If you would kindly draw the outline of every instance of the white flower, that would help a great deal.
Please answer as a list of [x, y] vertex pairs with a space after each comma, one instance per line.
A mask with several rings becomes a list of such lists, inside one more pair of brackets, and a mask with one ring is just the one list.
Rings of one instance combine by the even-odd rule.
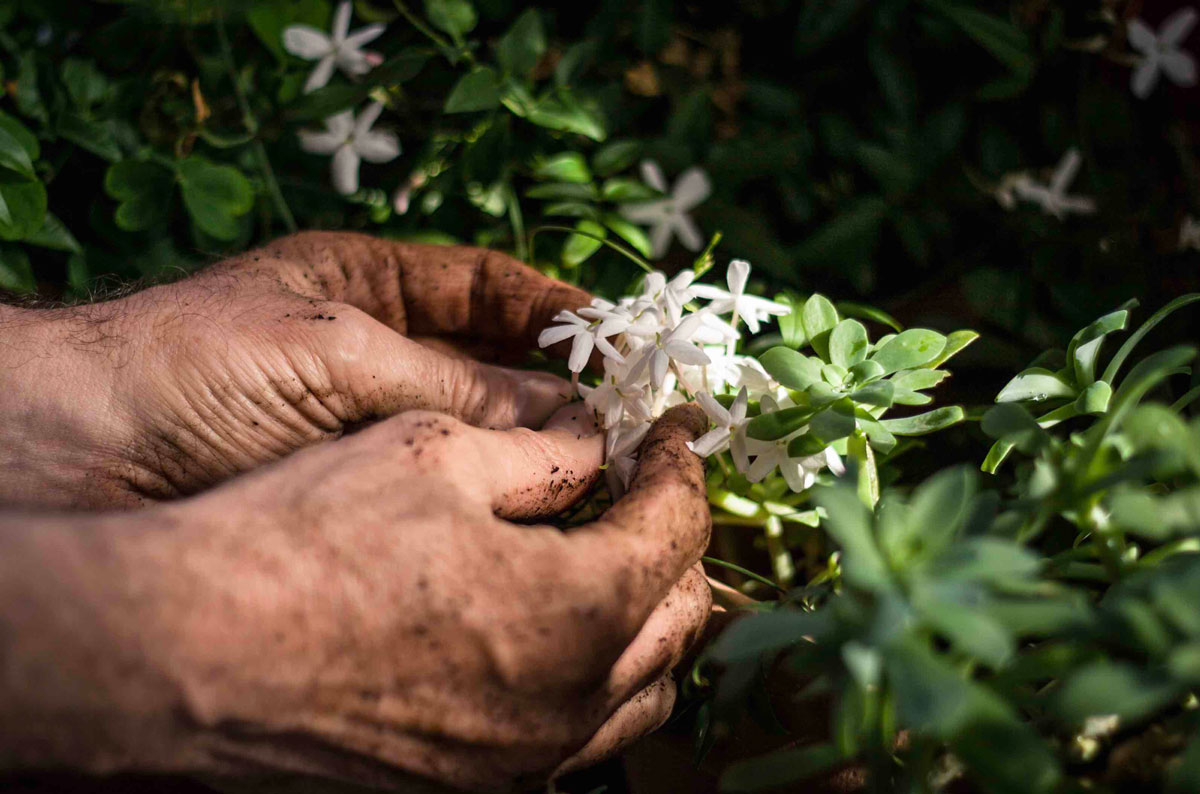
[[637, 378], [649, 365], [651, 382], [655, 389], [662, 389], [671, 361], [677, 361], [683, 364], [706, 365], [710, 363], [709, 357], [692, 341], [692, 337], [699, 328], [703, 320], [702, 313], [693, 313], [681, 321], [678, 326], [664, 334], [657, 335], [652, 343], [646, 345], [630, 372], [630, 377]]
[[606, 439], [606, 477], [610, 492], [615, 500], [619, 498], [628, 487], [637, 466], [637, 461], [634, 455], [652, 425], [649, 421], [634, 425], [623, 425], [609, 430]]
[[798, 434], [793, 434], [787, 438], [770, 441], [747, 439], [747, 453], [755, 458], [745, 472], [747, 479], [753, 483], [760, 482], [777, 467], [790, 488], [797, 493], [803, 492], [813, 485], [817, 473], [827, 466], [837, 475], [844, 473], [844, 466], [840, 458], [832, 447], [827, 447], [822, 451], [811, 456], [793, 457], [788, 452], [789, 441]]
[[744, 437], [740, 436], [734, 439], [734, 433], [745, 422], [748, 403], [747, 389], [742, 388], [728, 410], [708, 392], [700, 392], [696, 395], [699, 403], [715, 427], [694, 442], [688, 442], [687, 446], [696, 454], [703, 458], [723, 451], [733, 443], [744, 444]]
[[605, 337], [596, 334], [602, 324], [598, 321], [586, 319], [571, 311], [563, 310], [554, 317], [554, 321], [565, 325], [547, 327], [541, 332], [538, 339], [540, 347], [547, 347], [573, 337], [572, 349], [568, 361], [568, 368], [573, 372], [581, 372], [586, 367], [594, 348], [599, 348], [605, 356], [621, 361], [624, 359]]
[[1196, 8], [1188, 7], [1180, 9], [1166, 19], [1156, 34], [1142, 19], [1134, 19], [1127, 25], [1129, 44], [1143, 55], [1131, 78], [1131, 91], [1139, 98], [1146, 98], [1156, 86], [1161, 71], [1176, 85], [1191, 86], [1197, 83], [1197, 71], [1195, 59], [1180, 46], [1190, 33], [1197, 20]]
[[[1094, 199], [1085, 196], [1067, 195], [1066, 191], [1075, 178], [1081, 163], [1081, 157], [1077, 149], [1071, 148], [1066, 152], [1053, 173], [1049, 185], [1042, 185], [1027, 174], [1020, 174], [1010, 180], [1009, 185], [1015, 196], [1040, 206], [1044, 212], [1061, 220], [1067, 213], [1086, 214], [1094, 213], [1096, 209]], [[998, 196], [1002, 205], [1006, 202]]]
[[734, 317], [744, 319], [751, 333], [758, 334], [761, 322], [769, 321], [771, 316], [785, 315], [792, 311], [790, 307], [760, 297], [744, 294], [750, 271], [750, 264], [744, 260], [735, 259], [728, 265], [727, 276], [728, 292], [712, 285], [697, 285], [692, 288], [693, 295], [712, 301], [708, 307], [717, 314], [725, 314], [732, 313]]
[[357, 191], [359, 182], [358, 175], [360, 161], [365, 160], [372, 163], [384, 163], [400, 155], [399, 141], [393, 133], [370, 130], [382, 110], [382, 104], [374, 101], [355, 119], [353, 112], [348, 110], [325, 119], [326, 130], [321, 132], [303, 130], [299, 132], [301, 148], [310, 153], [332, 155], [332, 181], [336, 190], [346, 196]]
[[347, 75], [356, 76], [363, 75], [382, 60], [379, 54], [363, 51], [362, 46], [381, 35], [386, 27], [380, 23], [370, 25], [348, 34], [351, 12], [351, 2], [344, 0], [337, 8], [331, 33], [327, 34], [307, 25], [291, 25], [283, 31], [283, 46], [290, 53], [306, 60], [318, 60], [317, 64], [304, 86], [305, 94], [327, 84], [335, 68], [340, 67]]
[[1184, 219], [1181, 225], [1178, 246], [1181, 251], [1192, 249], [1200, 251], [1200, 223], [1190, 215], [1184, 217]]
[[[707, 174], [697, 166], [688, 169], [678, 178], [669, 196], [662, 199], [621, 205], [620, 211], [623, 216], [636, 223], [652, 227], [650, 233], [653, 258], [661, 258], [668, 249], [672, 236], [677, 236], [684, 247], [692, 251], [700, 251], [705, 241], [695, 224], [687, 213], [707, 199], [711, 191], [711, 185]], [[667, 185], [663, 174], [656, 162], [647, 160], [641, 163], [642, 178], [648, 185], [661, 192], [667, 193]]]
[[645, 388], [629, 381], [627, 377], [627, 369], [614, 359], [605, 358], [605, 377], [599, 386], [593, 388], [580, 383], [578, 388], [586, 403], [598, 416], [602, 417], [604, 428], [610, 428], [620, 423], [627, 416], [639, 422], [648, 422], [651, 418], [651, 408]]

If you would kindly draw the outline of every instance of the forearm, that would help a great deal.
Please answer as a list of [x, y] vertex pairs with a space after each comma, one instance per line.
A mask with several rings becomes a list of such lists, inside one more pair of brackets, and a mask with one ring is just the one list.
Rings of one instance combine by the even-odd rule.
[[119, 343], [101, 312], [84, 309], [34, 309], [0, 305], [0, 507], [26, 506], [65, 507], [80, 505], [79, 495], [88, 488], [79, 474], [92, 459], [100, 460], [104, 451], [98, 434], [111, 392], [110, 381], [116, 370], [107, 365], [113, 346]]
[[186, 723], [178, 683], [163, 662], [174, 654], [164, 620], [173, 603], [162, 570], [144, 570], [140, 564], [153, 548], [153, 539], [175, 531], [166, 512], [157, 509], [134, 514], [105, 516], [0, 514], [0, 703], [0, 769], [69, 768], [92, 771], [122, 769], [185, 768], [199, 764], [190, 754], [192, 728]]

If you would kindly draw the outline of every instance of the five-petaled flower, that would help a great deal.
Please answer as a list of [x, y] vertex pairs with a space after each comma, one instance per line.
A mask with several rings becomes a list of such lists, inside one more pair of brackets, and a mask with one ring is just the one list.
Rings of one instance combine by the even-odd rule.
[[1007, 209], [1012, 209], [1017, 198], [1036, 204], [1046, 213], [1062, 220], [1067, 213], [1090, 214], [1096, 211], [1095, 201], [1091, 197], [1079, 195], [1067, 195], [1066, 190], [1074, 180], [1082, 161], [1078, 150], [1072, 147], [1063, 156], [1051, 177], [1049, 184], [1045, 185], [1038, 182], [1026, 172], [1007, 176], [995, 193], [998, 202]]
[[732, 313], [734, 327], [738, 318], [745, 321], [751, 333], [757, 334], [760, 329], [760, 322], [766, 321], [772, 316], [780, 316], [788, 314], [791, 310], [788, 306], [746, 293], [745, 289], [749, 278], [750, 266], [745, 260], [735, 259], [730, 262], [727, 272], [728, 291], [706, 284], [695, 285], [691, 289], [693, 295], [711, 301], [709, 308], [717, 314]]
[[293, 25], [286, 28], [283, 34], [283, 45], [287, 51], [301, 58], [319, 61], [304, 85], [304, 92], [308, 93], [327, 84], [336, 66], [349, 76], [361, 76], [383, 60], [379, 54], [362, 50], [363, 45], [373, 40], [383, 33], [385, 26], [381, 24], [369, 25], [352, 33], [348, 33], [351, 14], [351, 2], [344, 0], [337, 8], [331, 33], [327, 34], [308, 25]]
[[[650, 237], [653, 258], [661, 258], [668, 250], [672, 236], [676, 236], [684, 247], [692, 251], [699, 251], [704, 243], [703, 237], [688, 213], [706, 199], [712, 190], [708, 175], [698, 167], [692, 167], [683, 172], [668, 195], [661, 199], [622, 205], [620, 211], [623, 216], [634, 223], [651, 226]], [[642, 179], [651, 187], [663, 193], [668, 193], [665, 177], [657, 163], [648, 160], [641, 163]]]
[[1195, 25], [1198, 15], [1194, 6], [1180, 9], [1167, 18], [1156, 33], [1142, 19], [1135, 19], [1130, 22], [1127, 29], [1129, 42], [1142, 56], [1131, 77], [1131, 90], [1139, 98], [1145, 98], [1154, 90], [1161, 72], [1177, 85], [1186, 86], [1196, 85], [1197, 79], [1197, 68], [1195, 58], [1180, 47]]
[[745, 437], [737, 432], [745, 422], [748, 405], [748, 390], [743, 386], [728, 409], [721, 405], [719, 401], [708, 392], [702, 391], [696, 394], [698, 402], [715, 427], [692, 443], [688, 441], [688, 447], [696, 454], [705, 458], [723, 451], [733, 445], [741, 447], [733, 454], [740, 458], [745, 457]]
[[356, 119], [352, 111], [346, 111], [325, 119], [326, 130], [322, 131], [301, 131], [299, 135], [301, 146], [305, 151], [317, 154], [332, 155], [332, 181], [335, 188], [341, 194], [348, 195], [357, 191], [359, 182], [358, 174], [360, 161], [365, 160], [372, 163], [384, 163], [400, 155], [400, 145], [394, 133], [371, 130], [372, 126], [382, 111], [382, 103], [372, 102]]

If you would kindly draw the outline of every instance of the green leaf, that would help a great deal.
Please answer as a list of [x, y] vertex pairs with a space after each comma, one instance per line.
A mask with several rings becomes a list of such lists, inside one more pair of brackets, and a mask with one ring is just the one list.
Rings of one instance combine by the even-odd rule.
[[968, 515], [976, 485], [975, 475], [966, 466], [956, 466], [940, 472], [922, 483], [914, 492], [909, 506], [908, 523], [911, 532], [920, 534], [923, 548], [935, 552], [940, 551], [960, 530]]
[[832, 363], [847, 369], [865, 360], [867, 355], [868, 345], [868, 340], [866, 328], [856, 320], [846, 319], [838, 323], [829, 334], [829, 355]]
[[1089, 716], [1100, 714], [1116, 714], [1124, 720], [1138, 720], [1166, 706], [1180, 694], [1177, 685], [1168, 678], [1123, 662], [1101, 660], [1090, 663], [1064, 680], [1052, 699], [1053, 709], [1069, 722], [1080, 722]]
[[921, 615], [925, 622], [960, 650], [995, 669], [1000, 667], [1012, 657], [1015, 651], [1015, 640], [1004, 626], [985, 612], [976, 611], [948, 598], [918, 602]]
[[592, 163], [593, 169], [598, 176], [607, 177], [624, 170], [634, 164], [641, 153], [642, 147], [641, 142], [633, 140], [617, 140], [609, 143], [599, 149], [593, 156]]
[[821, 633], [824, 617], [821, 613], [804, 612], [788, 609], [779, 609], [774, 611], [750, 615], [737, 621], [720, 635], [705, 652], [705, 657], [722, 665], [727, 665], [756, 660], [765, 653], [772, 653], [804, 641], [805, 637]]
[[801, 312], [801, 321], [809, 343], [822, 359], [828, 361], [830, 356], [829, 345], [829, 335], [840, 320], [836, 309], [830, 301], [821, 294], [813, 294], [805, 303]]
[[1030, 454], [1035, 452], [1049, 442], [1049, 436], [1027, 410], [1022, 406], [1006, 402], [991, 408], [983, 417], [981, 425], [984, 432], [991, 437], [1008, 441]]
[[768, 441], [784, 438], [807, 424], [813, 413], [813, 408], [796, 406], [765, 414], [752, 418], [747, 425], [747, 435], [752, 439]]
[[802, 304], [798, 295], [790, 290], [775, 295], [774, 300], [791, 308], [791, 312], [787, 315], [778, 317], [777, 321], [781, 334], [786, 345], [797, 349], [807, 344], [807, 337], [803, 329], [801, 308]]
[[898, 372], [890, 379], [897, 389], [902, 389], [918, 391], [935, 387], [949, 376], [948, 372], [941, 370], [922, 368], [913, 370], [906, 370]]
[[[25, 145], [27, 140], [14, 129], [13, 125], [21, 124], [11, 117], [3, 116], [5, 123], [0, 123], [0, 167], [10, 169], [30, 178], [36, 178], [33, 166], [33, 159], [37, 156]], [[36, 145], [32, 151], [36, 152]]]
[[472, 3], [467, 0], [425, 0], [425, 12], [431, 22], [436, 27], [452, 36], [457, 41], [461, 40], [464, 35], [474, 29], [477, 22], [477, 15]]
[[1106, 381], [1094, 381], [1080, 393], [1075, 402], [1075, 407], [1080, 414], [1088, 414], [1099, 415], [1107, 411], [1112, 395], [1112, 389]]
[[111, 125], [84, 118], [72, 112], [63, 112], [58, 119], [57, 130], [61, 136], [108, 162], [116, 162], [121, 159], [122, 153], [113, 133]]
[[6, 113], [0, 111], [0, 129], [14, 140], [25, 153], [25, 158], [31, 162], [37, 160], [40, 155], [40, 147], [36, 137], [21, 121]]
[[875, 362], [868, 359], [857, 364], [849, 368], [848, 373], [854, 383], [863, 384], [876, 380], [884, 376], [885, 372], [882, 366]]
[[635, 224], [614, 213], [604, 213], [603, 222], [608, 228], [627, 242], [643, 256], [649, 258], [652, 254], [652, 247], [650, 239], [644, 230]]
[[1162, 542], [1180, 535], [1192, 535], [1200, 525], [1200, 486], [1192, 486], [1164, 496], [1153, 496], [1143, 491], [1119, 490], [1112, 496], [1110, 508], [1113, 521], [1130, 532], [1157, 542]]
[[540, 180], [575, 183], [590, 183], [592, 177], [583, 155], [577, 152], [563, 152], [558, 154], [538, 159], [534, 166], [533, 173], [536, 178]]
[[580, 134], [597, 141], [602, 141], [606, 137], [605, 120], [596, 106], [579, 102], [568, 94], [561, 98], [544, 98], [528, 111], [527, 118], [531, 123], [549, 129]]
[[634, 179], [622, 178], [610, 178], [604, 181], [601, 190], [602, 199], [619, 203], [640, 202], [662, 198], [661, 193]]
[[1175, 298], [1156, 312], [1149, 318], [1133, 333], [1126, 340], [1118, 350], [1105, 369], [1101, 379], [1113, 385], [1117, 375], [1125, 360], [1132, 351], [1149, 332], [1171, 314], [1184, 307], [1200, 300], [1200, 293], [1192, 293]]
[[47, 208], [47, 197], [45, 187], [38, 179], [5, 169], [0, 171], [0, 239], [9, 240], [20, 240], [33, 233], [43, 224]]
[[871, 514], [859, 498], [855, 487], [847, 482], [839, 481], [836, 485], [817, 489], [814, 496], [816, 503], [826, 511], [827, 516], [824, 527], [843, 549], [842, 567], [845, 580], [858, 587], [877, 592], [882, 592], [891, 588], [890, 573], [873, 536]]
[[855, 429], [855, 419], [853, 405], [845, 400], [840, 400], [812, 416], [810, 423], [810, 435], [821, 442], [821, 448], [846, 437], [853, 433]]
[[918, 436], [938, 431], [958, 423], [965, 419], [965, 412], [961, 406], [956, 405], [939, 408], [929, 412], [909, 417], [884, 420], [879, 423], [887, 430], [897, 436]]
[[1028, 39], [1022, 31], [1010, 22], [977, 9], [940, 0], [929, 0], [929, 4], [940, 11], [957, 25], [965, 33], [1016, 74], [1025, 75], [1033, 70], [1034, 56]]
[[24, 250], [17, 246], [11, 245], [1, 245], [0, 250], [0, 289], [17, 294], [28, 294], [36, 291], [36, 283], [28, 257]]
[[1101, 345], [1108, 334], [1125, 328], [1129, 312], [1126, 308], [1103, 316], [1075, 334], [1068, 347], [1067, 356], [1074, 369], [1076, 383], [1082, 386], [1092, 383], [1095, 379], [1095, 368]]
[[533, 186], [526, 191], [525, 195], [531, 198], [552, 200], [589, 202], [598, 199], [596, 188], [590, 183], [583, 184], [579, 183], [546, 183]]
[[589, 220], [583, 219], [576, 223], [575, 228], [587, 234], [573, 234], [568, 237], [562, 252], [562, 260], [565, 267], [572, 268], [577, 267], [596, 252], [604, 244], [600, 241], [607, 237], [607, 230], [599, 224]]
[[893, 382], [880, 380], [871, 383], [851, 393], [848, 397], [856, 403], [867, 404], [880, 407], [891, 408], [894, 399], [895, 389]]
[[26, 237], [24, 241], [30, 244], [48, 248], [76, 253], [81, 252], [82, 248], [78, 242], [61, 220], [51, 213], [47, 213], [41, 227]]
[[897, 335], [883, 345], [871, 356], [871, 360], [881, 365], [886, 373], [925, 366], [935, 360], [942, 352], [946, 345], [946, 337], [936, 332], [925, 329], [909, 329]]
[[517, 19], [512, 26], [501, 38], [497, 44], [497, 59], [504, 70], [510, 74], [523, 78], [527, 77], [539, 61], [547, 46], [546, 36], [539, 12], [534, 8], [528, 8]]
[[177, 174], [184, 205], [193, 221], [203, 232], [221, 240], [231, 240], [237, 236], [239, 229], [236, 218], [250, 210], [254, 202], [254, 193], [251, 184], [239, 170], [231, 166], [214, 164], [196, 154], [179, 162]]
[[595, 220], [599, 218], [599, 213], [592, 205], [579, 201], [563, 201], [548, 205], [543, 210], [543, 214], [547, 216], [583, 217]]
[[898, 333], [904, 330], [902, 325], [888, 313], [871, 306], [853, 302], [841, 301], [836, 304], [837, 311], [843, 316], [868, 320], [888, 326]]
[[814, 383], [821, 381], [821, 363], [789, 347], [775, 346], [758, 357], [759, 362], [772, 377], [781, 384], [791, 389], [804, 390]]
[[477, 68], [460, 78], [447, 97], [443, 108], [445, 113], [461, 113], [489, 110], [499, 106], [501, 93], [498, 78], [494, 70], [486, 66]]
[[1077, 394], [1075, 386], [1067, 381], [1059, 374], [1040, 367], [1033, 367], [1022, 372], [1011, 380], [1002, 390], [996, 398], [996, 402], [1000, 403], [1024, 401], [1039, 402], [1055, 399], [1074, 399]]
[[773, 790], [803, 781], [829, 769], [842, 760], [836, 747], [830, 744], [819, 744], [803, 747], [793, 747], [768, 753], [734, 763], [725, 770], [720, 779], [720, 791], [729, 794]]
[[941, 366], [952, 357], [960, 352], [979, 338], [979, 334], [971, 330], [957, 330], [947, 336], [946, 344], [942, 352], [932, 361], [924, 366], [930, 369], [935, 369]]

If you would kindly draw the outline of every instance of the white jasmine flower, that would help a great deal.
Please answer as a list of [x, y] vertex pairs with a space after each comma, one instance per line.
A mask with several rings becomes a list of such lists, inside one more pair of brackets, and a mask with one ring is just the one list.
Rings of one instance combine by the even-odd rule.
[[361, 159], [376, 164], [390, 161], [400, 154], [400, 145], [394, 133], [372, 130], [371, 127], [379, 117], [383, 107], [380, 102], [373, 102], [365, 108], [356, 120], [352, 111], [346, 111], [325, 119], [325, 131], [299, 131], [300, 146], [309, 153], [332, 155], [332, 182], [336, 190], [344, 196], [357, 192], [359, 181], [358, 173]]
[[[667, 252], [672, 236], [676, 236], [684, 247], [692, 251], [698, 251], [703, 247], [704, 239], [692, 219], [687, 213], [707, 199], [711, 191], [711, 185], [707, 174], [697, 166], [686, 170], [678, 179], [667, 197], [651, 201], [625, 204], [621, 206], [620, 213], [634, 223], [651, 226], [650, 235], [653, 258], [660, 258]], [[642, 179], [650, 186], [663, 193], [668, 193], [665, 177], [657, 163], [648, 160], [641, 163]]]
[[630, 373], [631, 377], [638, 378], [648, 365], [650, 372], [650, 380], [655, 389], [662, 388], [672, 361], [677, 361], [683, 364], [704, 365], [711, 363], [709, 357], [692, 341], [692, 337], [698, 329], [703, 319], [702, 313], [693, 313], [685, 318], [672, 330], [657, 335], [652, 343], [646, 345]]
[[813, 486], [818, 472], [827, 466], [837, 475], [844, 473], [844, 465], [832, 447], [826, 447], [823, 451], [810, 456], [792, 457], [787, 450], [790, 440], [803, 432], [800, 431], [785, 438], [772, 441], [747, 440], [747, 454], [755, 458], [745, 472], [747, 479], [754, 483], [760, 482], [777, 467], [792, 491], [800, 493]]
[[562, 325], [548, 327], [540, 333], [538, 341], [540, 347], [547, 347], [573, 337], [572, 348], [568, 362], [568, 368], [575, 373], [582, 372], [590, 359], [593, 349], [599, 348], [603, 355], [620, 361], [624, 358], [605, 338], [595, 334], [601, 322], [584, 318], [571, 311], [562, 310], [553, 319]]
[[628, 487], [637, 466], [636, 452], [651, 427], [650, 421], [638, 424], [619, 426], [608, 431], [606, 442], [606, 478], [609, 489], [614, 499], [620, 498]]
[[709, 392], [699, 392], [696, 396], [699, 403], [715, 427], [694, 442], [688, 442], [687, 446], [696, 454], [703, 458], [721, 452], [730, 447], [732, 443], [744, 443], [744, 437], [734, 441], [733, 434], [745, 421], [748, 403], [748, 397], [746, 389], [742, 387], [729, 409], [725, 409]]
[[381, 24], [369, 25], [352, 33], [348, 33], [352, 8], [349, 0], [344, 0], [337, 8], [331, 33], [327, 34], [307, 25], [291, 25], [283, 31], [283, 46], [289, 52], [301, 58], [319, 61], [305, 84], [304, 91], [308, 93], [326, 85], [336, 67], [351, 76], [361, 76], [383, 60], [379, 54], [362, 50], [362, 46], [380, 36], [386, 27]]
[[1190, 215], [1184, 217], [1184, 219], [1181, 225], [1178, 247], [1181, 251], [1192, 249], [1200, 251], [1200, 223]]
[[1197, 20], [1197, 10], [1193, 7], [1186, 7], [1178, 10], [1165, 20], [1156, 34], [1142, 19], [1132, 20], [1128, 25], [1127, 33], [1130, 46], [1141, 53], [1142, 57], [1131, 78], [1131, 91], [1139, 98], [1145, 98], [1155, 89], [1161, 72], [1177, 85], [1191, 86], [1197, 83], [1197, 71], [1195, 58], [1180, 46], [1191, 32]]
[[785, 315], [792, 311], [790, 307], [759, 297], [745, 294], [751, 267], [745, 260], [735, 259], [728, 265], [727, 276], [728, 291], [709, 285], [696, 285], [692, 289], [694, 295], [711, 301], [708, 308], [717, 314], [732, 314], [734, 318], [733, 324], [735, 327], [737, 318], [744, 319], [751, 333], [757, 334], [760, 329], [760, 322], [768, 322], [771, 316]]
[[592, 387], [580, 384], [578, 388], [586, 403], [598, 416], [602, 417], [604, 428], [610, 428], [618, 424], [628, 416], [639, 422], [647, 422], [652, 418], [649, 402], [645, 387], [629, 382], [623, 369], [627, 369], [611, 358], [605, 358], [605, 376], [600, 386]]
[[[1010, 183], [1011, 190], [1017, 197], [1040, 206], [1044, 212], [1061, 220], [1067, 213], [1086, 214], [1095, 213], [1095, 201], [1090, 197], [1065, 194], [1066, 190], [1074, 180], [1081, 164], [1081, 157], [1077, 148], [1071, 148], [1064, 155], [1055, 170], [1048, 185], [1042, 185], [1027, 174], [1016, 175]], [[1003, 206], [1005, 201], [998, 196]]]

